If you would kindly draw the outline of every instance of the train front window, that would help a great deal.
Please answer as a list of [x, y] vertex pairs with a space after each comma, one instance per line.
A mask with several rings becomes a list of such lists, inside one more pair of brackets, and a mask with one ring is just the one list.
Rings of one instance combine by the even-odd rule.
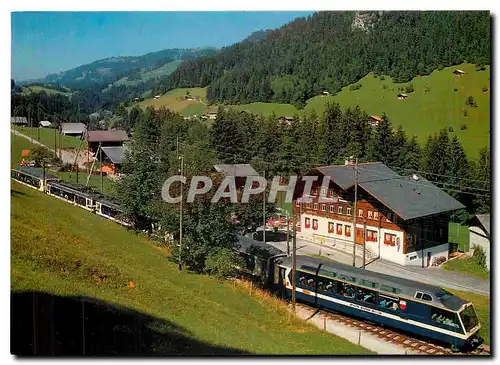
[[434, 322], [451, 327], [456, 328], [460, 328], [457, 314], [453, 312], [445, 310], [442, 310], [438, 308], [432, 307], [431, 310], [431, 320]]
[[460, 311], [460, 316], [461, 318], [466, 331], [468, 332], [478, 325], [479, 322], [474, 309], [472, 305], [468, 305], [461, 313]]

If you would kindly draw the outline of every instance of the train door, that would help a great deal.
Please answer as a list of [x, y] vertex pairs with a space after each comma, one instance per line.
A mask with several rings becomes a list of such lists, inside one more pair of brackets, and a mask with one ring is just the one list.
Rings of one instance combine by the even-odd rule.
[[364, 240], [364, 229], [362, 228], [356, 228], [356, 243], [358, 244], [362, 244]]

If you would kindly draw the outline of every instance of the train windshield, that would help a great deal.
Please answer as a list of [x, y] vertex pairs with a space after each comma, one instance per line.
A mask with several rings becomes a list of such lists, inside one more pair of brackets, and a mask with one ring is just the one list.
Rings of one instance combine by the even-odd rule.
[[466, 331], [468, 332], [478, 325], [479, 322], [472, 304], [468, 306], [461, 312], [460, 311], [460, 316], [464, 325]]

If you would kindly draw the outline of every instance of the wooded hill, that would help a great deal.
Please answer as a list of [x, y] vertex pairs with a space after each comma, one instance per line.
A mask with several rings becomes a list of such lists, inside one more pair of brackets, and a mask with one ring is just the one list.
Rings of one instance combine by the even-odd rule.
[[332, 94], [363, 77], [370, 72], [392, 76], [395, 82], [406, 82], [418, 75], [427, 75], [437, 68], [463, 63], [490, 64], [490, 12], [465, 12], [459, 11], [437, 12], [417, 12], [403, 11], [385, 12], [374, 11], [370, 12], [320, 12], [306, 18], [300, 18], [276, 30], [265, 32], [261, 40], [246, 40], [221, 50], [215, 55], [185, 62], [154, 91], [160, 93], [179, 87], [208, 87], [207, 96], [210, 101], [240, 104], [258, 101], [269, 102], [292, 103], [302, 108], [306, 100], [325, 91]]

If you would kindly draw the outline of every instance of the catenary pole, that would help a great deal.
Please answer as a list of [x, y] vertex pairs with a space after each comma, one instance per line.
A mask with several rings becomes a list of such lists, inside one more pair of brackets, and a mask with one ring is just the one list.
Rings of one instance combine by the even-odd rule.
[[357, 231], [356, 227], [357, 207], [357, 196], [358, 174], [358, 160], [356, 157], [355, 161], [354, 172], [354, 181], [355, 189], [354, 202], [353, 223], [353, 233], [352, 231], [353, 239], [353, 250], [352, 265], [356, 267], [356, 262], [355, 264], [356, 258], [356, 239]]

